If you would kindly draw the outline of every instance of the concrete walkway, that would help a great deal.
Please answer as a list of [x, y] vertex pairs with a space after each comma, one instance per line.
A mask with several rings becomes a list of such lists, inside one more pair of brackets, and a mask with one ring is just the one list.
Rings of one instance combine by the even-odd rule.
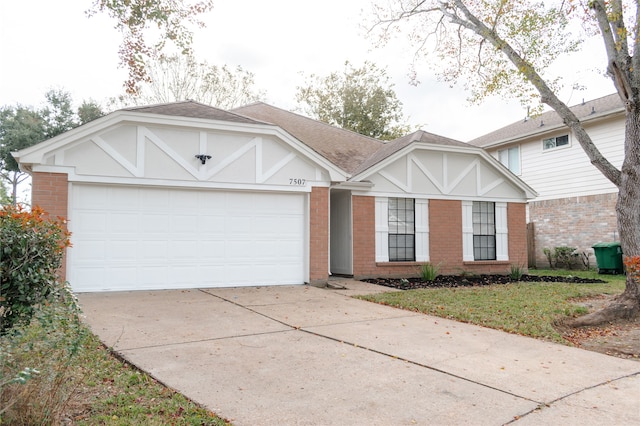
[[346, 290], [329, 290], [306, 286], [100, 293], [79, 295], [87, 322], [103, 342], [152, 376], [238, 425], [500, 425], [510, 423], [518, 425], [640, 425], [640, 363], [362, 301], [349, 296], [388, 289], [345, 279]]

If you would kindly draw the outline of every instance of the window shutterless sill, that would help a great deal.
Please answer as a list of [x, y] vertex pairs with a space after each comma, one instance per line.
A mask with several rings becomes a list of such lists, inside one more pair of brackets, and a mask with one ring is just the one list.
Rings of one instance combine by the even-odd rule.
[[481, 265], [509, 265], [512, 263], [509, 261], [502, 261], [488, 260], [484, 260], [482, 261], [463, 261], [463, 265], [476, 265], [474, 266]]
[[405, 261], [391, 261], [389, 262], [376, 262], [376, 266], [383, 267], [391, 267], [416, 266], [420, 266], [427, 262]]

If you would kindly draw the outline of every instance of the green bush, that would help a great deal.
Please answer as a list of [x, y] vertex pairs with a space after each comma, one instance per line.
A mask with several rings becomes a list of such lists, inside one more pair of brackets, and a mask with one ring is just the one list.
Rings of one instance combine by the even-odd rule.
[[521, 265], [511, 264], [510, 269], [510, 273], [509, 275], [512, 280], [517, 281], [521, 279], [525, 272], [525, 269], [523, 265]]
[[53, 295], [58, 279], [57, 270], [61, 266], [65, 247], [69, 246], [69, 236], [61, 219], [55, 220], [47, 219], [43, 210], [36, 208], [28, 211], [20, 206], [5, 206], [0, 212], [0, 334], [4, 334], [14, 326], [28, 323], [34, 314], [36, 307], [46, 301]]
[[574, 247], [561, 246], [559, 247], [554, 247], [553, 253], [549, 248], [544, 248], [543, 251], [546, 257], [549, 264], [549, 269], [559, 268], [570, 269], [574, 262], [574, 261], [579, 255]]
[[420, 276], [423, 281], [433, 281], [437, 277], [439, 270], [439, 265], [434, 265], [429, 262], [425, 262], [427, 263], [422, 264], [420, 270]]

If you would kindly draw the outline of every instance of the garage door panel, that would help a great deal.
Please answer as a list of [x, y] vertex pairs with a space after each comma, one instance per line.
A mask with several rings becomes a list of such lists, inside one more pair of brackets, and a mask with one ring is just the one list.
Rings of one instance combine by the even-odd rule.
[[145, 254], [146, 258], [150, 259], [165, 260], [168, 258], [168, 243], [165, 241], [150, 241], [144, 240], [139, 243], [140, 248]]
[[106, 262], [110, 260], [119, 261], [135, 260], [139, 251], [138, 242], [137, 240], [111, 240], [108, 244], [107, 255], [101, 261]]
[[88, 233], [92, 232], [103, 233], [107, 231], [107, 216], [104, 212], [90, 211], [82, 211], [75, 215], [74, 216], [72, 225], [77, 232]]
[[83, 242], [74, 243], [73, 249], [79, 259], [87, 261], [96, 260], [100, 261], [106, 258], [106, 245], [104, 241], [94, 241], [88, 240]]
[[144, 220], [140, 224], [139, 230], [145, 233], [151, 234], [158, 233], [164, 234], [169, 227], [170, 219], [168, 214], [149, 214], [144, 216]]
[[69, 252], [68, 277], [75, 291], [122, 290], [280, 284], [302, 284], [305, 277], [305, 246], [306, 206], [304, 194], [234, 192], [132, 187], [80, 184], [73, 184], [70, 227], [74, 246]]
[[107, 210], [137, 211], [142, 198], [145, 198], [139, 192], [138, 188], [116, 187], [109, 187], [107, 195], [107, 199], [108, 205], [102, 207]]
[[116, 233], [131, 234], [135, 235], [140, 227], [139, 220], [139, 215], [136, 213], [114, 213], [108, 216], [108, 225], [110, 232]]

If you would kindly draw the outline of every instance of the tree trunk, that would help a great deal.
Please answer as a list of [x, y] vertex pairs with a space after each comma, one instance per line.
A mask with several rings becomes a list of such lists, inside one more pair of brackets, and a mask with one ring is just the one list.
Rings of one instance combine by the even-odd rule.
[[[640, 108], [633, 106], [627, 110], [625, 137], [625, 157], [621, 170], [621, 177], [616, 207], [617, 215], [617, 222], [623, 256], [640, 256]], [[618, 319], [628, 319], [640, 314], [640, 284], [635, 279], [628, 275], [626, 281], [625, 291], [614, 299], [610, 305], [601, 310], [567, 322], [568, 325], [576, 327], [598, 325]]]

